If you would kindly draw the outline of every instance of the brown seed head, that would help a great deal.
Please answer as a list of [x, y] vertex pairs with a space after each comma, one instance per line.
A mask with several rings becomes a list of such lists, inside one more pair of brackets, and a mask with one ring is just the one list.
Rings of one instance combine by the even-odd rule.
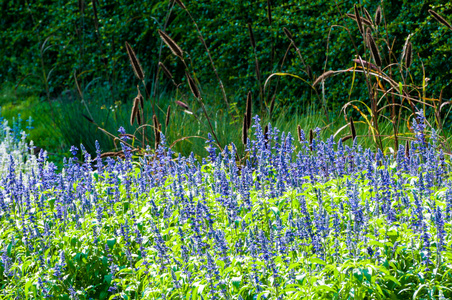
[[188, 72], [186, 70], [186, 75], [191, 91], [195, 98], [200, 99], [200, 93], [198, 88], [195, 82]]
[[125, 44], [128, 56], [132, 67], [135, 74], [139, 80], [144, 80], [144, 73], [140, 64], [132, 48], [127, 41]]
[[165, 124], [166, 129], [167, 128], [170, 120], [171, 110], [171, 105], [169, 105], [167, 109]]
[[351, 135], [353, 139], [353, 141], [354, 141], [357, 135], [356, 132], [355, 126], [353, 120], [353, 118], [350, 118], [350, 127]]
[[367, 34], [367, 39], [368, 45], [371, 51], [371, 53], [377, 66], [381, 66], [382, 64], [382, 63], [378, 49], [378, 48], [374, 40], [370, 31]]
[[176, 101], [176, 104], [186, 110], [189, 110], [189, 106], [185, 103], [180, 101]]
[[246, 107], [246, 113], [245, 115], [247, 120], [246, 121], [246, 125], [248, 130], [251, 126], [252, 114], [252, 94], [250, 90], [247, 96]]
[[309, 134], [309, 139], [310, 151], [314, 150], [313, 149], [312, 144], [313, 146], [314, 134], [312, 129], [310, 129]]
[[363, 11], [364, 9], [364, 13], [366, 17], [365, 20], [369, 22], [371, 25], [372, 26], [373, 26], [372, 22], [372, 18], [368, 11], [364, 8]]
[[251, 23], [248, 23], [248, 27], [250, 38], [251, 45], [254, 50], [256, 48], [256, 44], [253, 32]]
[[364, 33], [363, 25], [362, 24], [362, 20], [359, 14], [359, 10], [357, 5], [355, 3], [354, 8], [355, 14], [357, 25], [358, 23], [358, 28], [361, 34], [363, 35]]
[[413, 58], [412, 51], [412, 43], [410, 42], [407, 44], [405, 56], [405, 61], [406, 67], [410, 67], [412, 63], [412, 56]]
[[432, 10], [427, 11], [440, 23], [444, 25], [450, 29], [451, 31], [452, 29], [452, 25], [446, 21], [443, 17], [434, 11]]
[[173, 53], [175, 55], [181, 59], [183, 60], [183, 52], [182, 50], [168, 34], [163, 31], [159, 29], [158, 32], [160, 36], [164, 42], [170, 49]]
[[379, 26], [381, 23], [382, 19], [382, 15], [381, 6], [378, 6], [377, 11], [376, 9], [374, 21], [376, 26]]
[[298, 141], [301, 142], [302, 140], [302, 136], [301, 132], [302, 130], [300, 125], [297, 125], [297, 131]]

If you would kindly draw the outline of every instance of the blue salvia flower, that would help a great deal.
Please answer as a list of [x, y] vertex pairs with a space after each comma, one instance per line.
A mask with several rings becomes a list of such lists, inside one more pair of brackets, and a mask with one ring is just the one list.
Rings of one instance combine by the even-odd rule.
[[428, 265], [432, 264], [431, 263], [430, 259], [431, 255], [430, 244], [430, 238], [431, 236], [429, 232], [427, 222], [423, 222], [421, 238], [422, 238], [423, 246], [422, 245], [423, 258], [422, 256], [423, 264], [426, 266], [425, 271], [429, 271]]
[[438, 206], [437, 205], [435, 212], [435, 223], [437, 231], [437, 251], [440, 252], [445, 249], [444, 248], [444, 238], [446, 231], [445, 233], [444, 226], [444, 217], [440, 207]]
[[44, 284], [47, 282], [45, 281], [44, 281], [40, 278], [42, 277], [38, 277], [38, 286], [41, 292], [43, 297], [46, 298], [50, 298], [53, 296], [50, 293], [48, 288], [46, 288]]
[[214, 146], [215, 142], [211, 134], [209, 132], [208, 135], [208, 139], [206, 142], [208, 145], [206, 149], [208, 151], [209, 155], [208, 157], [209, 157], [210, 162], [214, 163], [216, 159], [216, 147]]

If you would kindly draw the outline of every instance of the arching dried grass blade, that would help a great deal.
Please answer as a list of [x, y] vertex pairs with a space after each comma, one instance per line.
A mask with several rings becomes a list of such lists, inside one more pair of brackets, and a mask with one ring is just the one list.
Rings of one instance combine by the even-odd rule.
[[328, 71], [324, 73], [320, 76], [314, 81], [313, 86], [315, 86], [322, 81], [332, 76], [337, 72], [335, 71], [329, 70], [331, 71]]
[[342, 138], [341, 137], [342, 142], [344, 142], [352, 138], [352, 135], [347, 135], [349, 136], [346, 136]]
[[283, 27], [283, 30], [286, 36], [291, 40], [293, 39], [293, 36], [291, 32], [285, 27]]

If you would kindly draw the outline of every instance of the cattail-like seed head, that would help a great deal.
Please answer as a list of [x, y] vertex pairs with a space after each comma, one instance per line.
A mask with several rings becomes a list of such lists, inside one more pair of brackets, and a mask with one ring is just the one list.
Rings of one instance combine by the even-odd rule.
[[314, 134], [312, 129], [310, 129], [309, 134], [309, 139], [310, 151], [313, 151], [313, 146], [312, 148], [314, 138]]
[[253, 31], [252, 28], [252, 27], [251, 23], [248, 23], [248, 27], [250, 38], [251, 45], [254, 50], [256, 48], [256, 44]]
[[247, 120], [246, 121], [246, 125], [248, 130], [251, 126], [252, 114], [252, 94], [250, 90], [247, 96], [246, 107], [246, 113], [245, 115]]
[[175, 0], [174, 2], [178, 5], [183, 9], [185, 10], [186, 8], [184, 4], [181, 0]]
[[245, 112], [242, 126], [242, 142], [245, 146], [247, 143], [247, 136], [248, 132], [247, 125], [247, 121], [248, 117], [246, 113]]
[[370, 49], [372, 55], [377, 66], [381, 66], [382, 64], [382, 63], [378, 49], [378, 48], [374, 40], [370, 31], [370, 29], [367, 33], [367, 37], [368, 45]]
[[353, 118], [350, 118], [350, 127], [351, 135], [353, 139], [353, 141], [355, 140], [356, 136], [357, 136], [355, 127], [354, 123]]
[[412, 43], [410, 42], [407, 44], [405, 56], [405, 61], [406, 67], [410, 67], [412, 63], [412, 56], [413, 58], [412, 51]]
[[135, 74], [139, 80], [144, 80], [144, 73], [140, 64], [132, 48], [127, 41], [125, 44], [128, 56], [132, 67]]
[[382, 19], [382, 15], [381, 6], [378, 6], [377, 11], [376, 9], [374, 21], [376, 26], [379, 26], [381, 23]]
[[153, 118], [154, 133], [155, 139], [155, 147], [157, 150], [157, 148], [160, 143], [160, 125], [157, 118], [155, 114], [154, 113]]
[[159, 66], [167, 77], [170, 79], [174, 79], [173, 78], [171, 73], [162, 62], [159, 62]]
[[283, 30], [286, 36], [291, 40], [293, 39], [293, 36], [291, 32], [285, 27], [283, 27]]
[[372, 18], [369, 12], [364, 8], [363, 11], [364, 9], [364, 13], [366, 17], [366, 19], [371, 25], [372, 26], [373, 26], [372, 22]]
[[451, 31], [452, 29], [452, 25], [446, 21], [443, 17], [434, 11], [432, 10], [428, 10], [429, 13], [440, 23], [444, 25], [450, 29]]
[[165, 124], [166, 129], [167, 128], [170, 120], [171, 110], [171, 105], [169, 105], [167, 109]]
[[360, 16], [358, 6], [355, 4], [354, 6], [355, 16], [358, 27], [359, 30], [362, 35], [364, 34], [364, 29], [362, 24], [362, 20]]
[[189, 85], [190, 88], [195, 98], [200, 99], [200, 93], [198, 88], [195, 82], [188, 72], [186, 70], [186, 75]]
[[138, 114], [139, 116], [139, 97], [137, 97], [134, 99], [133, 106], [131, 111], [130, 122], [130, 123], [132, 127], [137, 117]]
[[271, 7], [271, 1], [269, 0], [267, 0], [267, 16], [269, 24], [270, 25], [272, 24], [272, 20]]
[[301, 132], [302, 130], [300, 125], [298, 123], [297, 127], [297, 131], [298, 141], [301, 142], [302, 140], [302, 136]]
[[176, 101], [176, 104], [182, 108], [189, 111], [190, 110], [188, 105], [185, 103], [181, 101]]
[[158, 32], [160, 36], [164, 42], [170, 49], [173, 53], [175, 55], [181, 59], [183, 60], [183, 52], [182, 50], [168, 34], [163, 31], [159, 29]]
[[344, 142], [352, 138], [352, 135], [347, 135], [349, 136], [346, 136], [342, 138], [341, 137], [342, 142]]

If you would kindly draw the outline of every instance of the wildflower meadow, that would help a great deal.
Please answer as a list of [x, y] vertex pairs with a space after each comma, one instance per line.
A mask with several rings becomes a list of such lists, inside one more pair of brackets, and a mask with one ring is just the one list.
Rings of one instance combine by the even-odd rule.
[[32, 145], [28, 145], [3, 122], [1, 135], [0, 214], [0, 299], [446, 299], [451, 297], [452, 269], [451, 241], [452, 191], [449, 156], [440, 151], [434, 129], [428, 140], [425, 133], [428, 129], [420, 112], [411, 123], [416, 133], [415, 140], [391, 154], [364, 149], [354, 141], [309, 139], [301, 130], [297, 139], [269, 125], [267, 131], [263, 130], [256, 115], [247, 143], [245, 159], [238, 165], [236, 145], [230, 144], [220, 151], [211, 137], [207, 143], [208, 157], [198, 160], [194, 155], [184, 157], [167, 148], [164, 135], [156, 152], [137, 157], [130, 146], [131, 141], [121, 127], [123, 155], [116, 158], [102, 156], [102, 147], [97, 142], [97, 157], [91, 157], [82, 146], [71, 148], [72, 156], [64, 160], [62, 170], [47, 159], [45, 150], [32, 156]]

